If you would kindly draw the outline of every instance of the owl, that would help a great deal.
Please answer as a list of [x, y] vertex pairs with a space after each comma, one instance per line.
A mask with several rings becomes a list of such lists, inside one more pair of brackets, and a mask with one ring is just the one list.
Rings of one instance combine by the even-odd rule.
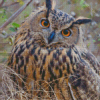
[[8, 66], [12, 69], [18, 74], [21, 75], [22, 79], [21, 79], [15, 75], [11, 75], [13, 80], [19, 85], [23, 88], [23, 90], [31, 95], [31, 96], [27, 98], [36, 99], [40, 99], [61, 100], [100, 100], [100, 64], [92, 53], [87, 50], [84, 41], [83, 33], [81, 25], [92, 21], [90, 19], [83, 17], [81, 17], [75, 18], [68, 14], [60, 10], [55, 8], [56, 3], [55, 0], [46, 0], [45, 5], [37, 8], [33, 11], [30, 15], [21, 25], [21, 26], [17, 32], [17, 34], [15, 37], [15, 41], [13, 46], [11, 55], [9, 57], [8, 62]]

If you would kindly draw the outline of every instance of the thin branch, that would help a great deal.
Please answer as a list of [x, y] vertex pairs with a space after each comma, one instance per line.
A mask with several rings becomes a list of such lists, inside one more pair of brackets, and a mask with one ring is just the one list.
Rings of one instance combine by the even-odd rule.
[[4, 0], [2, 0], [2, 2], [0, 4], [0, 8], [1, 8], [4, 2]]
[[30, 0], [25, 4], [18, 10], [5, 22], [1, 27], [0, 25], [0, 31], [1, 31], [9, 24], [22, 12], [32, 1], [33, 0]]
[[0, 37], [5, 39], [11, 36], [15, 36], [17, 33], [18, 32], [13, 32], [10, 34], [6, 33], [5, 35], [1, 34], [0, 33]]
[[9, 44], [9, 42], [5, 42], [4, 44], [4, 42], [0, 42], [1, 45], [2, 43], [2, 46]]
[[2, 51], [0, 51], [0, 55], [1, 55], [5, 56], [3, 55], [7, 56], [12, 53], [10, 52], [6, 52], [6, 53]]
[[13, 2], [13, 3], [6, 5], [2, 6], [2, 8], [11, 6], [17, 4], [19, 4], [19, 2]]

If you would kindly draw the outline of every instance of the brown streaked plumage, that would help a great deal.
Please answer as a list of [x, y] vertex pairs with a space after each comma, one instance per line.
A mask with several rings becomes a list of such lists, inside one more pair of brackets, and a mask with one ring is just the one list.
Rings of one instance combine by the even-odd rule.
[[18, 74], [22, 75], [23, 81], [22, 81], [16, 76], [13, 77], [14, 81], [18, 84], [23, 87], [24, 90], [31, 94], [31, 98], [34, 99], [40, 99], [69, 100], [99, 100], [100, 98], [100, 65], [99, 63], [93, 55], [93, 54], [88, 51], [85, 47], [83, 40], [84, 39], [83, 34], [81, 27], [81, 24], [84, 24], [90, 22], [91, 20], [87, 18], [81, 17], [80, 17], [76, 19], [74, 18], [70, 15], [64, 12], [57, 9], [54, 9], [54, 4], [53, 0], [46, 0], [46, 6], [39, 7], [37, 10], [33, 11], [29, 17], [23, 22], [20, 28], [17, 33], [12, 51], [12, 52], [8, 60], [8, 66], [15, 70]]

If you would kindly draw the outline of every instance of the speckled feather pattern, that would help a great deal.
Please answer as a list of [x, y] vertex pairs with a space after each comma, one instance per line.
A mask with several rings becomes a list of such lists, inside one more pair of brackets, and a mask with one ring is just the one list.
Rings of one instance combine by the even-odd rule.
[[[33, 91], [32, 95], [36, 95], [44, 97], [48, 92], [50, 97], [46, 97], [50, 99], [55, 98], [61, 99], [72, 98], [70, 92], [71, 94], [68, 84], [69, 82], [72, 83], [73, 88], [74, 86], [73, 90], [75, 93], [76, 98], [82, 98], [80, 99], [85, 100], [87, 97], [85, 94], [88, 93], [88, 98], [91, 97], [92, 94], [94, 98], [97, 96], [94, 92], [96, 91], [92, 90], [92, 93], [89, 93], [89, 89], [88, 89], [91, 84], [94, 85], [94, 83], [91, 83], [92, 82], [96, 80], [91, 80], [91, 76], [90, 75], [92, 74], [94, 78], [95, 73], [94, 74], [90, 68], [89, 69], [85, 68], [86, 66], [90, 67], [90, 66], [85, 64], [88, 63], [85, 61], [83, 62], [74, 46], [72, 47], [58, 47], [54, 46], [53, 48], [49, 47], [45, 47], [44, 43], [41, 44], [41, 48], [37, 43], [38, 43], [42, 42], [37, 39], [37, 40], [29, 34], [28, 35], [26, 40], [25, 38], [24, 42], [22, 38], [22, 42], [17, 44], [14, 47], [11, 54], [8, 65], [18, 73], [24, 76], [23, 80], [30, 85], [27, 86], [27, 91]], [[98, 67], [99, 69], [96, 70], [95, 67], [97, 68], [94, 64], [91, 64], [91, 65], [95, 71], [97, 73], [99, 74], [100, 67]], [[24, 83], [19, 81], [19, 83], [23, 88], [25, 84]], [[88, 73], [87, 75], [86, 70], [90, 70], [90, 74], [88, 77]], [[90, 61], [94, 59], [88, 58], [84, 58]], [[90, 85], [89, 83], [86, 82], [86, 77], [90, 82]], [[34, 82], [34, 86], [30, 83], [33, 81]], [[41, 89], [41, 91], [39, 92], [35, 92]], [[78, 89], [82, 91], [80, 92], [78, 92]], [[85, 99], [81, 99], [83, 98], [85, 98]]]
[[[42, 33], [41, 26], [37, 25], [43, 15], [44, 18], [46, 12], [46, 8], [42, 7], [40, 7], [29, 16], [22, 24], [16, 35], [14, 44], [11, 55], [9, 57], [8, 62], [8, 66], [12, 68], [14, 71], [22, 76], [23, 81], [15, 75], [11, 75], [13, 80], [18, 84], [27, 92], [31, 94], [32, 95], [28, 98], [31, 99], [39, 99], [66, 100], [99, 100], [100, 98], [100, 65], [99, 63], [93, 55], [86, 48], [81, 45], [81, 41], [80, 38], [82, 33], [77, 33], [80, 32], [79, 26], [77, 26], [79, 30], [79, 31], [74, 30], [73, 40], [69, 39], [67, 42], [72, 41], [74, 41], [74, 42], [71, 42], [71, 45], [67, 45], [66, 42], [59, 42], [54, 43], [50, 45], [47, 44], [43, 36], [44, 28]], [[50, 10], [48, 19], [50, 20], [51, 24], [51, 31], [54, 29], [59, 30], [57, 29], [62, 29], [72, 27], [71, 25], [75, 20], [73, 17], [59, 10]], [[49, 36], [45, 34], [50, 33], [48, 32], [44, 34], [46, 35], [45, 36]], [[79, 40], [75, 43], [75, 39]], [[57, 33], [58, 35], [59, 31], [57, 31], [56, 35]], [[35, 21], [37, 22], [32, 22]], [[76, 33], [76, 37], [75, 36]]]

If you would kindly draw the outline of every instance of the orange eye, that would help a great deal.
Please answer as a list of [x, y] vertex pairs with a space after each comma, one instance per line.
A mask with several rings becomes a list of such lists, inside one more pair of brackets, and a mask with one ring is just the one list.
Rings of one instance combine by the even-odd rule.
[[61, 31], [63, 32], [61, 32], [63, 36], [69, 37], [71, 35], [71, 31], [67, 29], [63, 30]]
[[41, 21], [41, 25], [44, 27], [48, 28], [50, 25], [49, 21], [46, 19], [42, 19]]

